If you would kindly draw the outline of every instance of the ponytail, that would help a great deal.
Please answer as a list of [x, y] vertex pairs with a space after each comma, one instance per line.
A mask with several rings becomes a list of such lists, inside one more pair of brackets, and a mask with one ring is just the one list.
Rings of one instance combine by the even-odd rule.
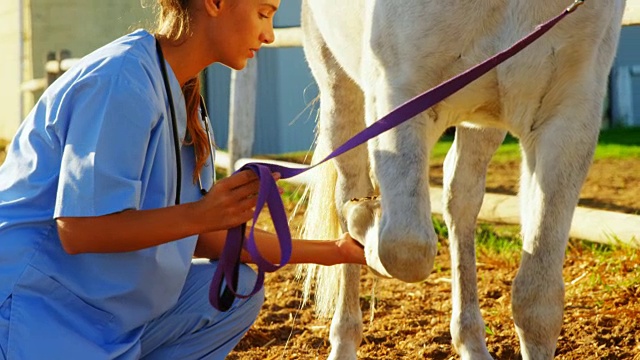
[[193, 175], [193, 181], [196, 182], [202, 168], [207, 160], [208, 156], [211, 156], [206, 133], [203, 128], [199, 117], [200, 101], [201, 97], [200, 92], [201, 85], [199, 76], [196, 77], [186, 82], [182, 89], [185, 98], [187, 115], [187, 130], [190, 136], [190, 140], [186, 145], [193, 145], [196, 159], [195, 169]]
[[[181, 89], [185, 99], [187, 115], [187, 129], [189, 141], [186, 145], [193, 145], [196, 158], [196, 165], [192, 176], [195, 184], [201, 171], [209, 156], [211, 156], [208, 144], [208, 140], [199, 117], [200, 97], [200, 91], [201, 87], [199, 74], [185, 83]], [[157, 27], [155, 32], [172, 40], [177, 40], [190, 35], [190, 17], [188, 9], [189, 4], [189, 0], [157, 0]]]

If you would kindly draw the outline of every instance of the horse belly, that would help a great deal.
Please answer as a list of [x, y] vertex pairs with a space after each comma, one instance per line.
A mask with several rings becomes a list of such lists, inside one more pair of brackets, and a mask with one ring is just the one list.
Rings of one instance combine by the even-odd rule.
[[[541, 38], [496, 70], [500, 88], [502, 116], [508, 124], [507, 129], [517, 136], [523, 136], [541, 125], [540, 122], [556, 111], [555, 107], [565, 102], [566, 97], [579, 96], [575, 92], [604, 89], [604, 83], [600, 86], [595, 83], [608, 69], [614, 55], [610, 48], [611, 44], [605, 38], [605, 34], [612, 28], [619, 27], [623, 1], [617, 1], [589, 3], [567, 17]], [[535, 26], [558, 14], [566, 6], [565, 1], [557, 0], [548, 3], [538, 2], [521, 2], [517, 8], [512, 9], [505, 23], [512, 28], [505, 27], [502, 48], [506, 48], [514, 42], [531, 31]], [[520, 25], [518, 14], [525, 10], [532, 14], [526, 24]]]
[[[375, 86], [375, 79], [381, 74], [392, 83], [391, 88], [410, 88], [417, 94], [453, 77], [505, 49], [533, 30], [538, 25], [558, 14], [571, 3], [564, 0], [517, 0], [447, 1], [407, 0], [401, 5], [386, 1], [306, 0], [317, 26], [333, 56], [348, 75], [363, 89]], [[622, 0], [610, 2], [595, 2], [581, 8], [521, 53], [436, 106], [437, 117], [452, 125], [468, 122], [483, 127], [496, 127], [519, 133], [528, 128], [542, 100], [552, 87], [570, 80], [572, 76], [586, 76], [580, 71], [584, 64], [596, 60], [598, 42], [606, 28], [616, 21], [616, 13], [624, 5]]]
[[[590, 6], [585, 6], [567, 17], [552, 30], [514, 57], [444, 101], [436, 107], [440, 116], [452, 124], [466, 123], [481, 127], [494, 127], [506, 129], [518, 136], [529, 132], [542, 111], [560, 101], [559, 97], [571, 95], [560, 89], [570, 87], [571, 83], [588, 82], [598, 68], [606, 66], [606, 62], [601, 64], [602, 53], [609, 45], [602, 40], [603, 36], [610, 27], [620, 26], [620, 17], [623, 1], [618, 0], [610, 3], [594, 3]], [[564, 0], [544, 1], [529, 1], [513, 1], [499, 11], [499, 26], [459, 48], [460, 58], [442, 69], [443, 81], [460, 73], [507, 48], [532, 31], [538, 25], [559, 14], [567, 4]]]

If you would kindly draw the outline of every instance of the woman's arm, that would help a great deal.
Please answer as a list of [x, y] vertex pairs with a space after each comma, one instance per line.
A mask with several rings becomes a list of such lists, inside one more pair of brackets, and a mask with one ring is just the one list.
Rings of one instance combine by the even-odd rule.
[[[150, 210], [128, 210], [118, 213], [93, 217], [63, 217], [56, 219], [60, 238], [64, 249], [70, 254], [89, 253], [108, 253], [134, 251], [176, 240], [192, 235], [231, 228], [246, 222], [252, 218], [259, 186], [256, 175], [251, 171], [243, 171], [219, 181], [206, 196], [196, 202]], [[275, 174], [276, 179], [280, 176]]]
[[[363, 248], [345, 232], [338, 240], [308, 240], [292, 239], [292, 253], [289, 263], [294, 264], [310, 263], [322, 265], [333, 265], [347, 263], [366, 265]], [[200, 235], [195, 253], [196, 256], [213, 259], [218, 259], [222, 251], [226, 238], [226, 231], [218, 231]], [[275, 234], [256, 229], [254, 234], [257, 247], [264, 258], [270, 262], [276, 264], [280, 262], [280, 249], [278, 239]], [[243, 248], [241, 255], [241, 262], [250, 263], [255, 262]]]

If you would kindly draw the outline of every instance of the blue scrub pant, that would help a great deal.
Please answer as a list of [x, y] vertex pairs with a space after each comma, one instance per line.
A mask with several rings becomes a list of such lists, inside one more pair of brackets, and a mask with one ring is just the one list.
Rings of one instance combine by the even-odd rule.
[[[209, 284], [216, 268], [217, 263], [206, 260], [194, 260], [177, 304], [165, 313], [147, 324], [141, 336], [126, 354], [112, 358], [125, 359], [143, 359], [148, 360], [163, 359], [223, 359], [234, 348], [256, 319], [264, 300], [263, 291], [247, 299], [236, 299], [231, 309], [226, 312], [220, 312], [212, 308], [208, 299]], [[9, 344], [11, 309], [11, 297], [0, 306], [0, 359], [14, 359], [8, 351], [9, 346], [19, 346], [20, 339], [10, 339], [13, 344]], [[255, 271], [243, 264], [240, 269], [239, 293], [249, 293], [252, 289], [256, 276]], [[42, 359], [47, 358], [47, 348], [40, 348]], [[38, 344], [30, 344], [29, 347], [38, 348]], [[92, 358], [90, 354], [86, 354], [85, 359]]]

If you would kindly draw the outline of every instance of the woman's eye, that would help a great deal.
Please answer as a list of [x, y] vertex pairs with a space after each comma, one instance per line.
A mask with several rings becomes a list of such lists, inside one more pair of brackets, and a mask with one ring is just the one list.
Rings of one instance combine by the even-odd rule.
[[265, 19], [269, 18], [267, 17], [269, 16], [262, 13], [261, 13], [259, 14], [260, 18]]

